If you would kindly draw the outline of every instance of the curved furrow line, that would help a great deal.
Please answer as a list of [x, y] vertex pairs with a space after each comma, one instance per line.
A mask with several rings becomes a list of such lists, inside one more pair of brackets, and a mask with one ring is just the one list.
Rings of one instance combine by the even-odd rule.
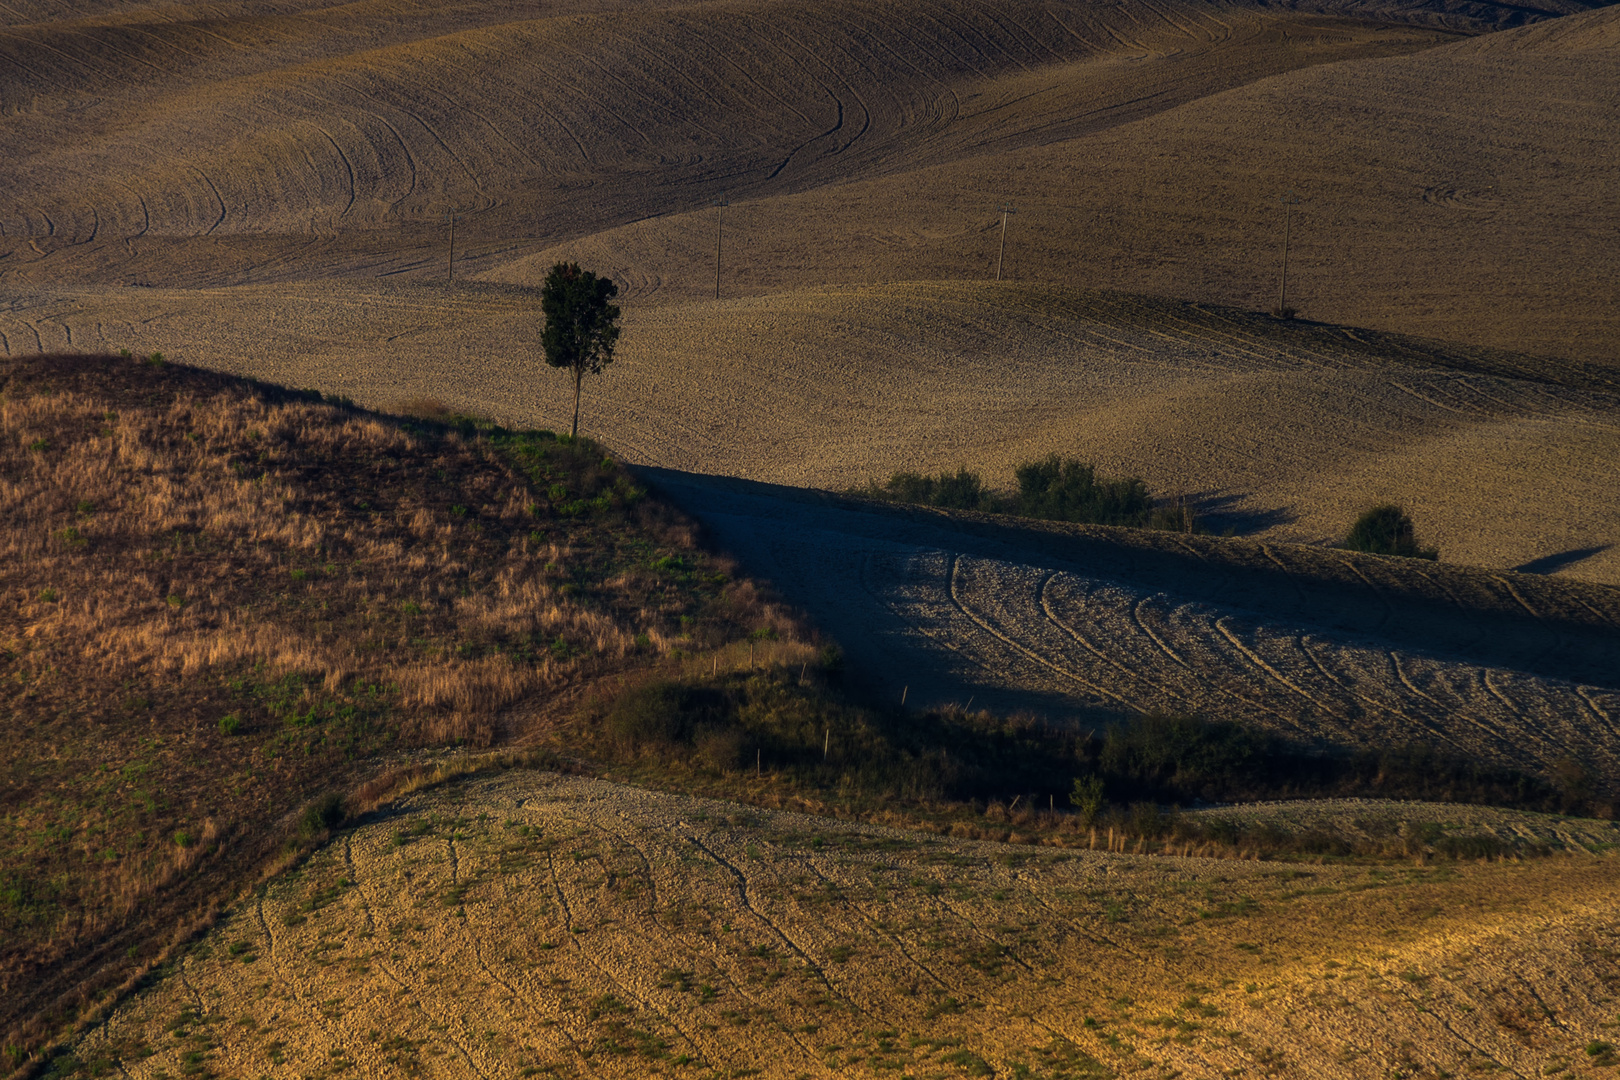
[[[689, 833], [685, 837], [727, 872], [734, 880], [740, 905], [794, 953], [808, 968], [817, 972], [821, 982], [827, 989], [853, 1006], [854, 1002], [834, 985], [818, 965], [814, 964], [800, 946], [795, 942], [774, 922], [756, 908], [749, 897], [747, 876], [733, 864], [699, 839], [696, 835]], [[800, 1041], [799, 1046], [809, 1052]]]
[[[928, 113], [919, 119], [919, 126], [935, 131], [935, 135], [929, 136], [930, 140], [943, 136], [951, 124], [961, 116], [961, 100], [949, 83], [932, 71], [926, 71], [910, 59], [904, 56], [879, 33], [863, 33], [862, 28], [856, 27], [856, 36], [863, 39], [869, 49], [883, 49], [896, 65], [904, 67], [925, 84], [932, 83], [939, 91], [928, 97]], [[938, 92], [948, 95], [953, 104], [949, 115], [935, 104], [942, 100]], [[915, 92], [920, 97], [924, 96], [920, 85]]]
[[1502, 742], [1502, 733], [1488, 721], [1476, 718], [1465, 711], [1472, 699], [1472, 695], [1457, 694], [1458, 702], [1449, 705], [1421, 689], [1408, 675], [1401, 665], [1399, 652], [1387, 648], [1382, 654], [1401, 684], [1417, 697], [1433, 705], [1440, 719], [1432, 721], [1415, 716], [1398, 709], [1388, 710], [1415, 723], [1436, 741], [1452, 746], [1460, 754], [1467, 755], [1471, 749], [1442, 721], [1449, 718], [1460, 718], [1478, 728], [1496, 742]]
[[1522, 721], [1529, 719], [1521, 708], [1510, 699], [1492, 683], [1491, 678], [1492, 668], [1482, 667], [1477, 670], [1477, 676], [1480, 683], [1492, 697], [1498, 700], [1511, 716]]
[[1519, 606], [1538, 621], [1545, 621], [1544, 616], [1538, 611], [1525, 599], [1508, 579], [1499, 575], [1491, 575], [1490, 579], [1502, 586]]
[[[891, 551], [865, 551], [858, 564], [858, 578], [861, 589], [874, 601], [888, 609], [914, 632], [920, 634], [993, 678], [1003, 673], [952, 634], [949, 627], [937, 628], [921, 622], [931, 605], [925, 596], [903, 605], [894, 599], [894, 586], [874, 584], [874, 568], [885, 559], [899, 558]], [[930, 555], [944, 559], [944, 552], [916, 552], [908, 560], [914, 564], [921, 558]], [[899, 579], [907, 576], [903, 573], [889, 569], [889, 577]], [[928, 592], [927, 582], [922, 582], [918, 593]], [[959, 615], [959, 609], [943, 604]]]
[[1014, 55], [1005, 47], [996, 42], [971, 21], [958, 13], [954, 8], [942, 5], [938, 8], [940, 21], [953, 20], [958, 24], [957, 36], [981, 58], [982, 62], [973, 66], [973, 72], [981, 77], [989, 77], [988, 73], [1006, 70], [987, 50], [997, 47], [1004, 58], [1017, 69], [1027, 73], [1031, 71], [1030, 66]]
[[[913, 955], [899, 936], [887, 930], [874, 918], [866, 912], [855, 902], [846, 898], [845, 907], [856, 915], [864, 925], [881, 937], [887, 939], [906, 960], [939, 986], [947, 990], [956, 989], [966, 994], [965, 990], [952, 985]], [[816, 865], [816, 860], [812, 857], [804, 863], [819, 880], [843, 893], [843, 887], [824, 874]]]
[[[602, 960], [592, 955], [572, 932], [574, 917], [549, 849], [546, 854], [552, 884], [569, 925], [567, 929], [578, 956], [610, 986], [664, 1022], [695, 1051], [705, 1052], [697, 1038], [687, 1031], [667, 1012], [660, 1008], [604, 964]], [[613, 836], [612, 832], [588, 820], [573, 819], [574, 824]], [[578, 1042], [570, 1032], [564, 1032], [578, 1052], [582, 1052]]]
[[1131, 616], [1133, 621], [1141, 631], [1161, 652], [1175, 663], [1191, 672], [1191, 666], [1141, 618], [1140, 610], [1142, 606], [1152, 600], [1160, 599], [1163, 594], [1143, 594], [1131, 606]]
[[1036, 880], [1020, 870], [1014, 875], [1016, 879], [1027, 882], [1029, 896], [1061, 922], [1067, 925], [1074, 933], [1093, 944], [1115, 949], [1132, 956], [1139, 962], [1150, 963], [1168, 971], [1169, 965], [1162, 955], [1137, 949], [1124, 942], [1100, 933], [1091, 931], [1047, 901], [1040, 895]]
[[[634, 990], [624, 980], [595, 961], [591, 961], [593, 967], [622, 991], [661, 1018], [694, 1050], [709, 1056], [709, 1050], [702, 1046], [696, 1036], [684, 1029], [671, 1014], [660, 1009], [647, 998]], [[648, 886], [652, 894], [652, 907], [641, 916], [655, 927], [662, 928], [658, 918], [657, 883], [651, 860], [642, 848], [615, 830], [602, 826], [591, 819], [579, 823], [604, 835], [618, 840], [637, 854], [646, 870]], [[758, 1002], [728, 975], [728, 980], [742, 997]]]
[[346, 217], [352, 209], [356, 198], [356, 173], [348, 156], [328, 130], [323, 126], [316, 123], [315, 128], [330, 143], [342, 162], [346, 171], [349, 192], [347, 201], [340, 214]]
[[1048, 586], [1062, 571], [1049, 571], [1040, 578], [1035, 590], [1035, 600], [1046, 619], [1077, 644], [1106, 664], [1114, 668], [1131, 682], [1141, 683], [1151, 687], [1172, 700], [1185, 701], [1184, 695], [1169, 686], [1150, 678], [1098, 647], [1061, 618], [1052, 608], [1047, 592]]
[[1339, 710], [1307, 691], [1274, 667], [1261, 656], [1243, 643], [1226, 625], [1233, 616], [1221, 616], [1212, 621], [1212, 625], [1254, 668], [1300, 697], [1341, 720], [1346, 719]]
[[1398, 616], [1393, 604], [1385, 592], [1362, 571], [1353, 560], [1339, 559], [1339, 563], [1366, 584], [1384, 607], [1384, 616], [1375, 627], [1363, 631], [1369, 633], [1375, 633], [1393, 621], [1398, 621]]
[[[1382, 714], [1392, 716], [1462, 749], [1462, 744], [1445, 728], [1436, 721], [1427, 720], [1394, 703], [1371, 698], [1354, 684], [1345, 681], [1328, 669], [1319, 657], [1311, 651], [1303, 634], [1298, 639], [1301, 652], [1308, 657], [1322, 675], [1345, 690], [1347, 694]], [[1449, 707], [1419, 689], [1407, 677], [1400, 667], [1398, 655], [1387, 649], [1384, 654], [1400, 681], [1417, 696], [1433, 705], [1440, 716], [1461, 719], [1473, 725], [1497, 743], [1503, 742], [1501, 733], [1493, 726], [1453, 707]], [[1341, 646], [1335, 651], [1342, 655], [1345, 649]], [[1345, 734], [1353, 737], [1353, 729]]]
[[1144, 714], [1148, 711], [1118, 694], [1090, 681], [1050, 660], [996, 629], [987, 621], [973, 613], [958, 594], [958, 571], [961, 555], [951, 554], [948, 567], [949, 596], [958, 611], [972, 623], [1013, 650], [1065, 679], [1077, 684], [1104, 698], [1114, 701], [1132, 711]]
[[219, 205], [219, 214], [212, 224], [204, 231], [203, 235], [211, 235], [224, 221], [227, 213], [226, 204], [212, 180], [201, 170], [193, 166], [188, 166], [200, 177], [211, 192]]
[[[737, 57], [742, 50], [755, 46], [771, 47], [773, 43], [746, 32], [739, 35], [730, 35], [727, 39], [728, 48], [722, 48], [708, 40], [704, 41], [715, 53], [721, 66], [736, 73], [742, 79], [755, 88], [765, 97], [775, 101], [780, 108], [796, 116], [807, 125], [812, 125], [816, 122], [792, 101], [761, 81], [746, 65], [738, 61]], [[682, 70], [683, 65], [676, 65], [675, 74], [689, 82], [695, 81]], [[775, 64], [762, 65], [763, 70], [775, 70]], [[715, 32], [730, 28], [715, 27]], [[784, 50], [782, 58], [787, 58]]]
[[1395, 379], [1389, 379], [1386, 384], [1436, 408], [1472, 419], [1491, 415], [1483, 410], [1458, 408], [1436, 400], [1414, 389]]
[[299, 982], [291, 967], [278, 955], [275, 936], [271, 932], [264, 914], [265, 891], [261, 889], [258, 894], [255, 910], [256, 917], [267, 944], [265, 952], [278, 972], [291, 1000], [314, 1021], [317, 1027], [325, 1030], [330, 1036], [337, 1033], [331, 1021], [299, 992]]
[[1616, 718], [1598, 704], [1596, 699], [1591, 692], [1602, 688], [1577, 685], [1574, 690], [1592, 713], [1601, 719], [1614, 735], [1620, 738], [1620, 723], [1617, 723]]
[[1307, 607], [1304, 591], [1294, 571], [1284, 564], [1269, 544], [1261, 543], [1259, 549], [1265, 558], [1282, 571], [1294, 593], [1299, 610], [1304, 611]]

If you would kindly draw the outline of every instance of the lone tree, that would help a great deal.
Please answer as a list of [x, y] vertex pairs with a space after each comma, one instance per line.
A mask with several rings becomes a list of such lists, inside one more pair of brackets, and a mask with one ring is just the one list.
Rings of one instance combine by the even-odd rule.
[[582, 381], [586, 374], [600, 374], [613, 359], [615, 345], [621, 332], [617, 323], [621, 309], [611, 302], [619, 290], [613, 280], [582, 270], [576, 263], [558, 263], [551, 269], [542, 288], [541, 305], [545, 320], [542, 342], [547, 365], [572, 370], [575, 393], [571, 436], [577, 439]]
[[1413, 522], [1401, 507], [1389, 504], [1372, 507], [1358, 519], [1350, 531], [1343, 546], [1349, 550], [1388, 555], [1411, 557], [1434, 560], [1439, 556], [1437, 550], [1421, 548], [1416, 540]]

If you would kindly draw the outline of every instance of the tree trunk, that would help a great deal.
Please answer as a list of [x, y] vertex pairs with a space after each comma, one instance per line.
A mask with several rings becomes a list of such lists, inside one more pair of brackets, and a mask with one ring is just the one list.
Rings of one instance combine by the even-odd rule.
[[575, 367], [575, 395], [574, 410], [571, 437], [577, 440], [579, 422], [581, 387], [584, 371], [583, 367]]

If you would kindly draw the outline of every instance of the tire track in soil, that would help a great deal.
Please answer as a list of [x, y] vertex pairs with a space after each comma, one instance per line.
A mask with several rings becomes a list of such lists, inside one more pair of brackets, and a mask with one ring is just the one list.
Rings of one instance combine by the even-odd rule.
[[1225, 624], [1233, 619], [1230, 615], [1218, 617], [1211, 624], [1255, 669], [1313, 705], [1342, 721], [1346, 719], [1340, 711], [1303, 689], [1242, 642]]
[[[521, 991], [493, 970], [483, 958], [481, 942], [470, 920], [463, 914], [460, 920], [461, 929], [470, 943], [474, 958], [480, 970], [492, 980], [506, 990], [511, 1001], [527, 1005], [532, 1011], [544, 1014], [545, 1010], [533, 1008], [535, 995]], [[561, 1010], [556, 1010], [558, 1021], [554, 1026], [560, 1030], [581, 1060], [587, 1060], [582, 1049], [572, 1035], [561, 1022]], [[457, 883], [456, 874], [459, 868], [459, 860], [453, 864], [452, 883]], [[521, 1019], [510, 1009], [506, 1009], [507, 1015], [514, 1021]], [[526, 1026], [520, 1024], [515, 1030], [527, 1030]], [[448, 841], [454, 852], [453, 835]]]
[[[695, 1051], [705, 1053], [696, 1037], [685, 1029], [668, 1013], [634, 990], [616, 974], [609, 972], [599, 964], [592, 962], [595, 967], [625, 993], [658, 1017], [673, 1030]], [[636, 852], [646, 869], [648, 885], [653, 898], [651, 910], [642, 912], [641, 917], [658, 928], [663, 929], [657, 918], [657, 888], [650, 860], [641, 848], [613, 830], [588, 820], [582, 824], [607, 836], [617, 839]]]
[[1065, 915], [1041, 896], [1035, 880], [1020, 870], [1013, 878], [1027, 883], [1028, 895], [1057, 918], [1068, 925], [1078, 935], [1094, 944], [1116, 949], [1134, 957], [1140, 962], [1153, 964], [1168, 971], [1169, 966], [1161, 955], [1143, 951], [1104, 934], [1088, 930], [1070, 916]]
[[959, 568], [962, 556], [950, 552], [947, 574], [948, 586], [947, 595], [958, 612], [969, 621], [1019, 654], [1052, 671], [1062, 677], [1083, 687], [1100, 697], [1113, 701], [1135, 712], [1146, 714], [1145, 710], [1115, 693], [1089, 681], [1049, 660], [999, 631], [970, 611], [958, 593]]
[[898, 952], [911, 964], [942, 988], [959, 990], [966, 996], [972, 996], [959, 987], [954, 987], [929, 967], [916, 958], [898, 935], [883, 928], [877, 919], [863, 910], [854, 900], [847, 899], [847, 893], [844, 887], [825, 875], [816, 864], [816, 860], [812, 857], [803, 863], [820, 881], [838, 892], [846, 908], [855, 913], [861, 922], [879, 936], [890, 941]]
[[[706, 854], [718, 865], [727, 871], [734, 880], [741, 906], [789, 949], [809, 971], [814, 971], [827, 991], [843, 1001], [853, 1010], [859, 1011], [856, 1003], [834, 985], [821, 966], [813, 962], [800, 946], [789, 937], [777, 924], [757, 910], [749, 898], [747, 877], [736, 866], [705, 844], [694, 833], [686, 833], [685, 838]], [[819, 1063], [820, 1059], [794, 1032], [787, 1032], [789, 1037], [809, 1059]]]
[[[374, 932], [375, 922], [372, 905], [366, 894], [352, 857], [351, 833], [344, 834], [344, 857], [350, 880], [365, 915], [368, 929]], [[435, 1018], [439, 1021], [444, 1039], [451, 1044], [478, 1076], [488, 1080], [488, 1075], [473, 1059], [467, 1048], [450, 1033], [452, 1021], [459, 1020], [465, 1021], [463, 1017], [446, 1017], [441, 1009]], [[380, 958], [380, 953], [370, 958], [384, 974], [401, 989], [409, 993], [414, 1002], [426, 1012], [427, 1006], [421, 1006], [422, 996], [418, 988], [406, 980], [389, 964]], [[263, 920], [261, 899], [260, 914], [261, 925]]]
[[[574, 932], [575, 924], [572, 906], [569, 904], [556, 869], [555, 859], [549, 848], [546, 852], [549, 877], [567, 922], [564, 930], [577, 955], [609, 985], [668, 1022], [667, 1014], [647, 1002], [597, 961], [579, 940], [579, 935]], [[589, 1061], [574, 1035], [565, 1030], [564, 1033], [584, 1061]], [[670, 1020], [671, 1026], [696, 1049], [702, 1049]], [[572, 1019], [573, 1024], [581, 1024], [577, 1019]]]

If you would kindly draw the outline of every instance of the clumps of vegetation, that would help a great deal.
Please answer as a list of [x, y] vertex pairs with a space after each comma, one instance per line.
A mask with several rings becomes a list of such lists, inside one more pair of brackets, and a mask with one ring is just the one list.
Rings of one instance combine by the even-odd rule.
[[654, 679], [596, 707], [589, 730], [566, 738], [635, 779], [723, 797], [863, 816], [910, 815], [909, 823], [954, 828], [969, 821], [993, 838], [1006, 838], [1014, 825], [1059, 836], [1088, 836], [1091, 830], [1155, 842], [1210, 843], [1220, 849], [1319, 854], [1433, 854], [1466, 859], [1501, 853], [1498, 841], [1403, 832], [1361, 847], [1316, 835], [1293, 836], [1220, 822], [1201, 823], [1166, 808], [1176, 805], [1330, 797], [1369, 797], [1495, 805], [1547, 811], [1613, 813], [1615, 808], [1592, 803], [1587, 786], [1447, 757], [1423, 745], [1374, 750], [1307, 746], [1243, 724], [1164, 714], [1126, 718], [1103, 731], [1081, 735], [1025, 718], [950, 710], [913, 713], [870, 709], [845, 698], [833, 677], [807, 656], [802, 662]]
[[1401, 507], [1391, 504], [1383, 504], [1369, 509], [1359, 517], [1350, 530], [1342, 546], [1348, 550], [1376, 554], [1438, 560], [1438, 549], [1421, 547], [1416, 538], [1414, 524], [1409, 516]]
[[152, 962], [168, 941], [152, 927], [172, 928], [282, 852], [283, 837], [260, 823], [285, 821], [312, 838], [336, 823], [299, 816], [320, 792], [353, 788], [379, 754], [415, 746], [489, 744], [556, 693], [666, 657], [713, 649], [765, 628], [791, 639], [797, 624], [723, 561], [697, 548], [695, 527], [644, 492], [599, 444], [540, 431], [513, 431], [427, 403], [415, 419], [367, 412], [341, 397], [260, 384], [176, 364], [105, 356], [39, 356], [0, 360], [0, 621], [0, 714], [16, 721], [0, 760], [6, 829], [0, 832], [0, 985], [30, 990], [0, 994], [0, 1043], [32, 1046], [63, 1009], [94, 997], [90, 964], [98, 949], [127, 961], [93, 968], [104, 984]]
[[1015, 469], [1016, 491], [1004, 494], [986, 487], [980, 474], [960, 466], [954, 474], [946, 472], [933, 476], [910, 472], [896, 472], [883, 484], [872, 483], [857, 493], [886, 501], [1023, 516], [1035, 519], [1201, 533], [1192, 504], [1181, 498], [1155, 501], [1140, 478], [1101, 478], [1092, 464], [1055, 455], [1022, 463]]

